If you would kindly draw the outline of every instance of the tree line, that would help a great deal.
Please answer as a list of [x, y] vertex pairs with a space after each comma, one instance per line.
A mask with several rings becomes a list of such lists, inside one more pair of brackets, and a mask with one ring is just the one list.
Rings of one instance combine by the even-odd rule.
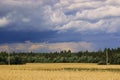
[[[104, 50], [100, 50], [92, 52], [87, 51], [73, 52], [69, 51], [71, 50], [66, 51], [66, 50], [58, 52], [42, 53], [26, 52], [18, 52], [20, 53], [16, 52], [9, 53], [5, 52], [0, 52], [0, 64], [18, 64], [33, 63], [91, 63], [106, 64], [106, 57], [109, 57], [108, 58], [108, 63], [111, 64], [120, 64], [120, 48], [105, 48]], [[106, 56], [106, 51], [108, 55], [108, 56]]]

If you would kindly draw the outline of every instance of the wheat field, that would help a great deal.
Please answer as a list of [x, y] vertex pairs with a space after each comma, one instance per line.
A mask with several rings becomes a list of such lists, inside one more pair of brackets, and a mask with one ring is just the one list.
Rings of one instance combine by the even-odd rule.
[[120, 80], [120, 65], [100, 65], [94, 64], [78, 63], [47, 63], [39, 64], [41, 63], [32, 64], [28, 63], [30, 64], [20, 65], [0, 65], [0, 80]]

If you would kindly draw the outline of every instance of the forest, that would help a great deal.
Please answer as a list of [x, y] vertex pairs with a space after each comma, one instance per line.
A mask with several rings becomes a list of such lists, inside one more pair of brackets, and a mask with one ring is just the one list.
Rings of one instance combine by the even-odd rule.
[[[120, 48], [105, 48], [104, 50], [100, 50], [91, 52], [87, 51], [73, 52], [71, 52], [71, 50], [66, 51], [66, 50], [58, 52], [42, 53], [26, 52], [13, 52], [9, 53], [5, 52], [0, 52], [0, 63], [1, 65], [8, 64], [19, 64], [34, 63], [93, 63], [102, 64], [100, 65], [105, 64], [120, 64]], [[107, 58], [108, 60], [106, 63]]]

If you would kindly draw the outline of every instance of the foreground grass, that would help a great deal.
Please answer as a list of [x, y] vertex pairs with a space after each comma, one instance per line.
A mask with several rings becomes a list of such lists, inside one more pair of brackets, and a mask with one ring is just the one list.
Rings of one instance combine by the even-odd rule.
[[118, 65], [104, 65], [88, 64], [72, 63], [46, 63], [44, 64], [34, 64], [18, 65], [13, 65], [9, 66], [5, 65], [0, 65], [0, 80], [28, 80], [26, 79], [31, 80], [120, 80], [120, 66]]

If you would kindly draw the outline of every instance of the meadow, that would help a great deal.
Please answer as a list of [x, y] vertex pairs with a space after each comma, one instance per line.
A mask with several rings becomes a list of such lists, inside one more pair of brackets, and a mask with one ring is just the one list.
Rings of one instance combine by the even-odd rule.
[[0, 80], [120, 80], [120, 65], [101, 65], [85, 63], [26, 63], [28, 64], [20, 65], [0, 65]]

